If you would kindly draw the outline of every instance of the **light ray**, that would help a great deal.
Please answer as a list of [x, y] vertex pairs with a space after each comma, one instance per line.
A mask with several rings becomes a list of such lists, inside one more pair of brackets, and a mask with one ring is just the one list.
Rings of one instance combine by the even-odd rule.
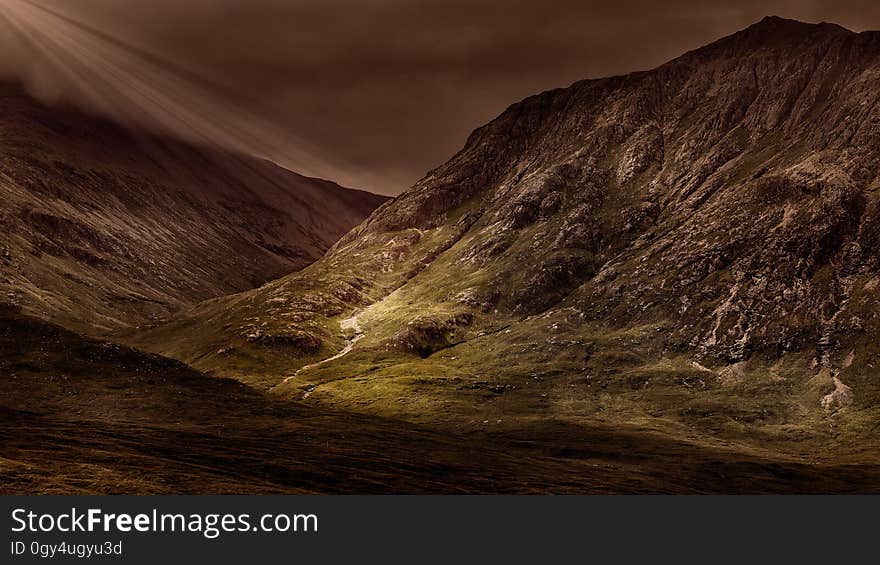
[[139, 49], [104, 31], [32, 0], [3, 0], [0, 4], [0, 14], [31, 57], [26, 74], [36, 85], [54, 83], [69, 101], [85, 105], [91, 110], [128, 124], [174, 135], [188, 141], [211, 145], [268, 159], [310, 176], [326, 176], [332, 171], [353, 169], [350, 165], [326, 159], [319, 150], [306, 141], [291, 134], [235, 101], [236, 94], [157, 56]]

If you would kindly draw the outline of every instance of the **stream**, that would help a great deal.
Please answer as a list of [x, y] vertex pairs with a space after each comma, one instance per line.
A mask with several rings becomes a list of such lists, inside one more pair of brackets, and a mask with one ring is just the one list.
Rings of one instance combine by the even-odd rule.
[[304, 371], [312, 369], [341, 358], [348, 354], [354, 347], [357, 342], [362, 339], [365, 335], [358, 321], [358, 316], [355, 315], [351, 317], [340, 321], [340, 328], [345, 334], [348, 330], [353, 332], [352, 337], [347, 339], [347, 343], [343, 349], [334, 355], [316, 362], [304, 366], [299, 369], [292, 375], [283, 380], [278, 386], [283, 385], [295, 378]]

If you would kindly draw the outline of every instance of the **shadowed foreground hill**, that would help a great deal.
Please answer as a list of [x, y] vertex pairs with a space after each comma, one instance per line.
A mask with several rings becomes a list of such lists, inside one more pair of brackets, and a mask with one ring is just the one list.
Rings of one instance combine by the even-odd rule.
[[0, 300], [17, 303], [33, 313], [71, 327], [97, 333], [131, 327], [209, 298], [249, 289], [306, 266], [321, 256], [338, 238], [362, 220], [386, 198], [299, 175], [262, 160], [131, 131], [75, 111], [42, 106], [16, 86], [0, 83]]
[[632, 431], [595, 428], [588, 433], [551, 421], [536, 429], [521, 428], [518, 440], [475, 434], [443, 434], [400, 422], [316, 409], [297, 403], [268, 399], [236, 381], [208, 377], [175, 362], [104, 342], [83, 339], [68, 331], [8, 309], [0, 308], [0, 493], [121, 493], [337, 493], [648, 492], [861, 492], [878, 489], [880, 469], [811, 466], [783, 460], [769, 461]]
[[880, 421], [880, 130], [880, 34], [771, 18], [648, 72], [583, 82], [527, 98], [472, 134], [463, 150], [343, 238], [326, 257], [303, 271], [242, 294], [206, 302], [148, 333], [130, 337], [133, 344], [295, 399], [444, 428], [502, 434], [560, 419], [580, 429], [633, 429], [759, 457], [783, 456], [825, 465], [876, 464]]

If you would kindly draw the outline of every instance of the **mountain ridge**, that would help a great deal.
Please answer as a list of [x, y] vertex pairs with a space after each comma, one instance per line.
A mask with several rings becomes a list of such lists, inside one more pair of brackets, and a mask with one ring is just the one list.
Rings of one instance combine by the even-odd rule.
[[[463, 148], [445, 164], [431, 171], [411, 189], [400, 196], [416, 192], [422, 182], [453, 164], [459, 157], [477, 144], [483, 135], [491, 135], [491, 128], [519, 113], [528, 113], [546, 101], [561, 95], [572, 94], [586, 87], [606, 84], [612, 87], [617, 84], [675, 72], [681, 67], [699, 63], [700, 57], [722, 54], [728, 57], [739, 55], [738, 51], [749, 48], [749, 43], [755, 39], [766, 42], [771, 37], [770, 45], [789, 45], [793, 40], [840, 39], [863, 42], [875, 47], [880, 40], [880, 32], [868, 31], [857, 34], [834, 24], [809, 24], [773, 16], [769, 16], [752, 26], [682, 55], [652, 70], [638, 71], [623, 75], [578, 81], [567, 87], [553, 89], [530, 96], [512, 105], [493, 120], [472, 132]], [[775, 33], [780, 26], [794, 32], [780, 37]], [[380, 219], [380, 214], [374, 214], [367, 222]], [[826, 43], [813, 43], [812, 48], [817, 49]], [[528, 117], [538, 119], [537, 115]]]

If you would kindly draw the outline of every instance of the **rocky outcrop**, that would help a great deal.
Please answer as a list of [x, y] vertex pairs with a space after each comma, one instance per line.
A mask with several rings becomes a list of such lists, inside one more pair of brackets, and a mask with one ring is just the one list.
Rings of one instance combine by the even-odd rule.
[[821, 403], [822, 407], [828, 411], [838, 410], [847, 406], [851, 405], [854, 399], [854, 395], [852, 389], [843, 383], [837, 376], [832, 377], [834, 387], [833, 391], [822, 398]]
[[421, 316], [409, 322], [405, 328], [389, 340], [388, 347], [414, 352], [424, 358], [438, 351], [454, 345], [459, 337], [460, 331], [473, 323], [474, 316], [465, 312], [443, 319], [433, 317]]

